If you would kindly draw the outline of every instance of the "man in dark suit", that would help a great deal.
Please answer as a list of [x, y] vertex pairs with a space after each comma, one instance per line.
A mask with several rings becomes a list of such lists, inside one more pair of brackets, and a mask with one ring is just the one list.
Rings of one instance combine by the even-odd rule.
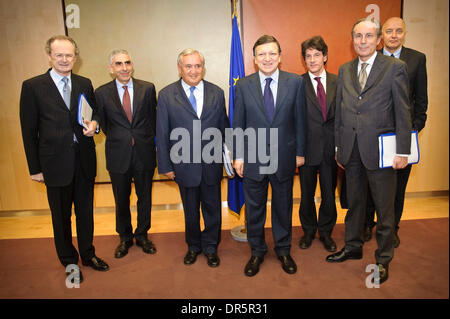
[[[385, 55], [392, 56], [405, 62], [407, 66], [409, 81], [409, 97], [411, 109], [412, 124], [412, 128], [419, 132], [424, 128], [427, 117], [426, 113], [428, 104], [426, 58], [425, 54], [420, 52], [403, 46], [406, 34], [406, 27], [404, 21], [400, 18], [396, 17], [392, 17], [385, 22], [382, 28], [382, 35], [384, 46], [381, 52]], [[403, 169], [397, 170], [397, 184], [394, 207], [395, 215], [394, 248], [398, 247], [400, 243], [400, 239], [398, 235], [399, 223], [403, 212], [405, 193], [412, 165], [408, 165]], [[372, 199], [369, 195], [368, 201], [367, 220], [364, 235], [364, 241], [371, 240], [372, 230], [375, 224], [374, 217], [375, 210]]]
[[[99, 122], [96, 112], [96, 103], [91, 81], [71, 72], [78, 55], [78, 49], [74, 39], [64, 36], [54, 36], [47, 41], [46, 50], [51, 67], [48, 72], [23, 82], [20, 103], [20, 116], [23, 141], [30, 174], [33, 181], [46, 183], [49, 206], [51, 211], [55, 245], [59, 259], [63, 266], [78, 265], [79, 254], [72, 243], [71, 220], [72, 204], [74, 204], [76, 217], [78, 246], [83, 265], [89, 266], [96, 270], [105, 271], [109, 269], [108, 265], [96, 256], [93, 244], [93, 204], [94, 182], [96, 174], [96, 161], [95, 144], [93, 138]], [[77, 123], [78, 101], [80, 94], [84, 94], [93, 109], [92, 121], [85, 121], [87, 129]], [[72, 267], [72, 272], [67, 272], [68, 277], [73, 272], [76, 278], [79, 274], [79, 284], [83, 279], [81, 272], [77, 267]]]
[[[98, 88], [95, 92], [99, 110], [101, 126], [106, 136], [105, 152], [106, 156], [106, 165], [110, 175], [116, 206], [116, 230], [120, 237], [120, 242], [115, 251], [115, 258], [121, 258], [127, 254], [129, 249], [133, 244], [133, 237], [135, 237], [137, 245], [141, 247], [145, 253], [152, 254], [156, 253], [156, 248], [147, 235], [151, 225], [151, 198], [152, 180], [156, 163], [155, 152], [156, 96], [155, 88], [152, 83], [132, 78], [133, 64], [127, 50], [113, 50], [109, 57], [109, 70], [115, 79]], [[137, 196], [137, 227], [133, 233], [131, 221], [130, 203], [131, 185], [133, 179]]]
[[[256, 275], [267, 251], [264, 233], [268, 187], [270, 182], [272, 190], [271, 210], [272, 228], [276, 252], [285, 272], [293, 275], [297, 270], [297, 265], [290, 255], [292, 232], [292, 196], [293, 178], [296, 168], [304, 164], [306, 131], [306, 119], [303, 80], [300, 76], [279, 70], [281, 48], [274, 36], [264, 35], [257, 40], [253, 47], [254, 61], [260, 71], [237, 81], [233, 121], [234, 131], [241, 129], [248, 135], [243, 144], [243, 152], [238, 151], [242, 146], [235, 144], [234, 159], [234, 167], [238, 175], [243, 177], [243, 189], [244, 189], [247, 238], [251, 248], [251, 257], [244, 270], [247, 277]], [[256, 137], [254, 141], [250, 141], [252, 136]]]
[[[197, 255], [203, 252], [207, 258], [207, 264], [211, 267], [217, 267], [220, 263], [220, 259], [217, 253], [221, 232], [221, 180], [223, 176], [222, 151], [225, 129], [229, 124], [226, 112], [224, 94], [221, 88], [203, 79], [205, 70], [205, 60], [201, 53], [193, 49], [185, 49], [179, 54], [177, 62], [181, 79], [169, 85], [161, 90], [158, 97], [157, 124], [157, 141], [158, 171], [178, 184], [184, 208], [186, 241], [188, 246], [188, 250], [184, 258], [184, 264], [191, 265], [196, 261]], [[200, 227], [200, 205], [204, 222], [204, 231]], [[213, 161], [209, 160], [212, 151]], [[214, 138], [208, 142], [211, 137], [211, 132]]]
[[[335, 160], [334, 137], [334, 119], [336, 102], [335, 97], [337, 81], [337, 76], [326, 71], [325, 66], [328, 59], [328, 47], [321, 36], [316, 36], [302, 42], [302, 55], [308, 72], [302, 75], [305, 84], [307, 119], [307, 131], [305, 165], [301, 166], [299, 170], [301, 193], [301, 199], [299, 215], [304, 234], [299, 243], [300, 248], [305, 249], [310, 247], [317, 231], [319, 232], [319, 237], [326, 250], [332, 252], [336, 251], [336, 244], [330, 235], [336, 223], [337, 213], [335, 199], [335, 192], [337, 180], [337, 165]], [[316, 208], [314, 200], [317, 181], [317, 174], [319, 174], [321, 197], [321, 202], [319, 210], [319, 217], [317, 218]]]
[[[345, 245], [341, 251], [327, 257], [327, 262], [342, 262], [348, 259], [362, 259], [362, 234], [366, 212], [366, 203], [368, 187], [370, 184], [377, 213], [378, 222], [376, 232], [378, 247], [375, 253], [379, 283], [388, 279], [388, 266], [393, 257], [394, 204], [396, 177], [396, 169], [404, 168], [407, 164], [407, 157], [410, 152], [411, 134], [411, 122], [408, 95], [408, 77], [405, 62], [385, 56], [375, 50], [381, 39], [381, 29], [378, 22], [360, 18], [354, 25], [352, 31], [353, 45], [358, 57], [340, 67], [336, 100], [335, 141], [338, 165], [345, 167], [347, 184], [347, 194], [349, 209], [345, 221], [346, 228]], [[379, 169], [379, 156], [378, 139], [379, 135], [388, 132], [396, 132], [396, 151], [392, 168]]]

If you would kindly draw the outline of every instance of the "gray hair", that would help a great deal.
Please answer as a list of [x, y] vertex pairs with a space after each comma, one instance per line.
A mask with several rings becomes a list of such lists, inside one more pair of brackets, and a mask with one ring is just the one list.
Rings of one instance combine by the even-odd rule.
[[59, 40], [65, 40], [71, 42], [74, 48], [75, 53], [75, 57], [79, 55], [79, 50], [77, 45], [75, 41], [70, 37], [63, 35], [56, 35], [47, 40], [45, 47], [45, 50], [48, 55], [51, 55], [51, 46], [54, 41]]
[[186, 48], [188, 49], [184, 49], [178, 56], [177, 61], [177, 63], [181, 68], [182, 64], [182, 57], [195, 54], [197, 53], [200, 57], [201, 58], [202, 66], [206, 65], [205, 64], [205, 60], [203, 54], [201, 53], [197, 50], [190, 48]]
[[371, 18], [365, 17], [367, 18], [362, 18], [356, 21], [353, 26], [352, 29], [351, 34], [353, 39], [354, 34], [354, 30], [357, 25], [362, 22], [367, 21], [373, 22], [376, 26], [377, 38], [381, 37], [382, 31], [379, 21], [373, 18]]
[[113, 60], [116, 55], [121, 54], [125, 54], [129, 56], [130, 56], [127, 50], [121, 49], [115, 49], [111, 51], [108, 57], [109, 63], [111, 65], [113, 64]]

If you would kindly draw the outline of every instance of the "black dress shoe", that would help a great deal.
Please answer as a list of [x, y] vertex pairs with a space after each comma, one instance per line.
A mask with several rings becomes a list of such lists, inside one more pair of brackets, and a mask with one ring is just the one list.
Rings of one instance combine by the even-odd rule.
[[365, 227], [363, 233], [363, 241], [366, 242], [370, 241], [372, 237], [372, 228], [370, 227]]
[[220, 262], [220, 260], [217, 254], [215, 253], [211, 253], [209, 254], [205, 254], [205, 255], [207, 258], [207, 262], [208, 266], [213, 267], [213, 268], [219, 266]]
[[98, 271], [105, 271], [109, 270], [109, 266], [103, 260], [98, 257], [95, 256], [90, 259], [91, 260], [84, 261], [86, 260], [81, 261], [84, 266], [88, 266]]
[[190, 265], [194, 263], [195, 263], [197, 256], [200, 253], [192, 251], [189, 250], [185, 256], [184, 259], [184, 264], [186, 265]]
[[335, 252], [337, 249], [336, 243], [334, 241], [330, 236], [322, 236], [324, 237], [320, 237], [320, 240], [323, 244], [326, 250], [330, 252]]
[[360, 251], [345, 251], [345, 249], [342, 249], [342, 250], [338, 252], [333, 254], [326, 257], [326, 261], [329, 262], [342, 262], [348, 259], [362, 259], [362, 252]]
[[308, 234], [304, 234], [304, 236], [300, 239], [299, 243], [299, 247], [302, 249], [306, 249], [310, 247], [314, 238], [314, 235]]
[[114, 254], [115, 258], [121, 258], [128, 254], [128, 250], [133, 244], [133, 239], [126, 241], [120, 241], [120, 243], [117, 247]]
[[[388, 278], [388, 268], [387, 264], [386, 266], [382, 264], [377, 264], [379, 273], [379, 282], [377, 283], [381, 284], [385, 282]], [[372, 279], [372, 282], [376, 284], [376, 280], [375, 275]]]
[[264, 256], [252, 256], [248, 263], [246, 264], [244, 272], [245, 274], [246, 275], [250, 277], [256, 275], [259, 271], [260, 264], [264, 261]]
[[[73, 284], [78, 284], [82, 283], [84, 278], [83, 277], [82, 273], [78, 266], [77, 265], [78, 271], [78, 277], [76, 274], [70, 278], [70, 282]], [[73, 267], [70, 272], [67, 272], [66, 270], [66, 278], [72, 275], [76, 270]]]
[[154, 244], [150, 240], [146, 239], [142, 240], [136, 240], [136, 242], [137, 246], [142, 247], [142, 249], [145, 253], [150, 254], [155, 254], [156, 252], [156, 248]]
[[289, 274], [293, 274], [296, 273], [297, 269], [297, 266], [295, 262], [290, 255], [286, 255], [284, 256], [278, 256], [278, 259], [281, 261], [282, 267], [285, 272]]

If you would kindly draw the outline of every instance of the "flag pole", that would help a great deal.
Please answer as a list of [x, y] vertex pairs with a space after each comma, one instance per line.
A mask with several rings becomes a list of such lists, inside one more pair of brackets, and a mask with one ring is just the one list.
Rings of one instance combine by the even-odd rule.
[[[238, 17], [238, 13], [236, 5], [237, 0], [232, 0], [232, 39], [230, 59], [230, 94], [229, 109], [230, 123], [232, 128], [232, 115], [234, 112], [234, 101], [230, 101], [234, 98], [234, 86], [239, 79], [245, 76], [244, 72], [243, 59], [239, 33]], [[245, 213], [245, 203], [240, 207], [240, 201], [243, 197], [242, 190], [242, 182], [238, 176], [234, 176], [235, 181], [228, 180], [228, 192], [234, 193], [232, 198], [234, 199], [235, 203], [231, 210], [229, 204], [229, 212], [239, 218], [244, 212], [244, 224], [236, 226], [231, 229], [232, 238], [241, 242], [247, 242], [247, 236], [246, 223], [247, 217]], [[233, 38], [239, 39], [238, 50], [234, 50], [236, 43], [233, 43]], [[239, 57], [237, 60], [235, 53], [239, 50]], [[237, 28], [235, 28], [234, 21], [236, 17]], [[236, 67], [239, 63], [241, 67]], [[235, 70], [239, 68], [239, 72]]]

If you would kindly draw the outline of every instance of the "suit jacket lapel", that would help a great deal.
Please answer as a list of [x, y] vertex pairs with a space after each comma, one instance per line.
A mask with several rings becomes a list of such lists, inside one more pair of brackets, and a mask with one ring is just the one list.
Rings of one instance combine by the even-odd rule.
[[197, 117], [197, 114], [195, 113], [191, 104], [181, 84], [181, 80], [177, 81], [177, 86], [178, 90], [175, 93], [175, 97], [182, 106], [184, 109], [192, 114], [196, 117]]
[[353, 60], [350, 66], [351, 70], [350, 71], [353, 84], [354, 88], [358, 94], [361, 90], [358, 79], [357, 75], [358, 69], [358, 58], [357, 58]]
[[138, 81], [136, 81], [133, 77], [133, 98], [132, 117], [132, 121], [134, 121], [135, 115], [138, 114], [139, 109], [142, 107], [142, 103], [139, 103], [145, 99], [143, 98], [145, 97], [141, 96], [143, 92], [142, 87]]
[[270, 124], [269, 119], [268, 121], [265, 106], [263, 100], [263, 96], [259, 74], [259, 72], [256, 72], [252, 78], [250, 82], [251, 82], [251, 86], [250, 91], [255, 101], [257, 106], [260, 110], [265, 116], [264, 116], [267, 122], [267, 124]]
[[77, 110], [78, 110], [78, 102], [80, 91], [79, 83], [78, 82], [76, 78], [75, 78], [72, 73], [71, 80], [71, 85], [72, 83], [71, 92], [71, 96], [70, 109], [71, 113], [74, 109]]
[[279, 73], [278, 83], [277, 96], [275, 108], [274, 119], [275, 119], [280, 110], [283, 106], [284, 99], [286, 98], [288, 89], [287, 84], [287, 79], [284, 72], [280, 70]]
[[366, 84], [362, 93], [366, 91], [371, 88], [379, 77], [379, 76], [383, 69], [384, 63], [382, 59], [382, 54], [377, 53], [377, 55], [370, 71]]
[[[54, 99], [57, 105], [58, 105], [63, 108], [63, 109], [68, 110], [63, 98], [60, 93], [50, 74], [49, 70], [46, 74], [47, 87], [49, 87], [51, 91], [51, 95]], [[71, 101], [72, 99], [72, 94], [71, 96]], [[71, 102], [71, 107], [72, 105], [72, 100]], [[72, 85], [73, 87], [73, 82]]]
[[200, 117], [201, 119], [205, 117], [209, 112], [211, 108], [212, 104], [212, 96], [210, 93], [209, 87], [209, 83], [207, 81], [203, 80], [204, 87], [203, 98], [203, 107], [202, 112]]
[[115, 79], [111, 81], [109, 85], [110, 94], [109, 95], [112, 99], [113, 105], [121, 112], [127, 123], [129, 123], [128, 119], [121, 103], [118, 91]]
[[327, 78], [326, 82], [327, 86], [326, 92], [327, 110], [327, 115], [329, 114], [331, 102], [335, 99], [336, 89], [336, 82], [331, 82], [331, 80], [328, 71], [327, 73]]
[[[306, 95], [309, 100], [315, 105], [320, 112], [321, 112], [320, 104], [319, 104], [317, 96], [315, 92], [313, 84], [311, 79], [308, 73], [307, 72], [305, 77], [304, 77], [306, 85]], [[327, 84], [327, 89], [328, 87], [328, 82]]]

